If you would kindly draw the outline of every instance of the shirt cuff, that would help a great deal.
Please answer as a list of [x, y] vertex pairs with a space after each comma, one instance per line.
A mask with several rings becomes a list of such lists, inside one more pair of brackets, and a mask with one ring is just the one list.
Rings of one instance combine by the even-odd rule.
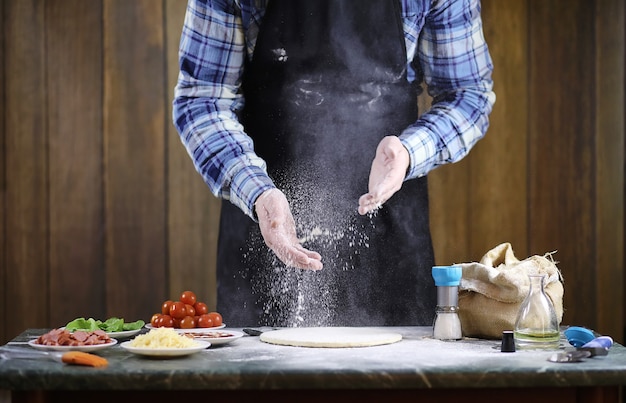
[[421, 129], [410, 131], [412, 129], [408, 129], [400, 135], [399, 139], [408, 151], [410, 158], [409, 168], [405, 180], [413, 179], [424, 176], [435, 167], [436, 149], [436, 141], [428, 131]]
[[241, 209], [247, 215], [255, 221], [258, 221], [254, 209], [254, 204], [259, 196], [265, 191], [275, 187], [274, 183], [269, 177], [264, 169], [258, 166], [253, 165], [245, 167], [234, 176], [230, 188], [230, 202]]

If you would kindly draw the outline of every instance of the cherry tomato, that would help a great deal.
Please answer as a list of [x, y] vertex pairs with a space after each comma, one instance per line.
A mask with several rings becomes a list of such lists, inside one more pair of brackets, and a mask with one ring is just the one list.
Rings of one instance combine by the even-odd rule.
[[203, 328], [207, 328], [214, 327], [213, 321], [210, 315], [206, 314], [202, 314], [204, 315], [200, 315], [200, 316], [197, 323], [198, 327]]
[[213, 326], [221, 326], [223, 322], [223, 319], [221, 315], [217, 312], [211, 312], [208, 314], [211, 318], [213, 322]]
[[176, 301], [171, 305], [169, 313], [172, 318], [175, 319], [181, 319], [187, 316], [187, 311], [186, 307], [184, 303], [180, 301]]
[[158, 327], [162, 327], [163, 321], [163, 316], [165, 315], [161, 315], [156, 319], [155, 323], [155, 327], [160, 328]]
[[185, 291], [181, 294], [180, 301], [184, 303], [192, 306], [196, 303], [197, 299], [196, 295], [194, 292], [190, 291]]
[[186, 329], [190, 329], [195, 327], [195, 322], [193, 316], [186, 316], [180, 320], [180, 328]]
[[196, 302], [194, 306], [196, 314], [196, 315], [200, 315], [207, 314], [208, 312], [208, 306], [203, 302]]
[[171, 316], [167, 315], [162, 315], [159, 323], [161, 328], [162, 327], [174, 327], [174, 324], [173, 319]]
[[185, 304], [187, 315], [192, 317], [196, 315], [194, 306], [187, 304]]
[[157, 325], [159, 320], [162, 315], [161, 313], [156, 313], [152, 315], [150, 322], [151, 326], [156, 327], [160, 327], [158, 326]]
[[161, 313], [165, 315], [169, 315], [171, 306], [173, 303], [173, 301], [171, 300], [167, 300], [163, 302], [161, 309]]

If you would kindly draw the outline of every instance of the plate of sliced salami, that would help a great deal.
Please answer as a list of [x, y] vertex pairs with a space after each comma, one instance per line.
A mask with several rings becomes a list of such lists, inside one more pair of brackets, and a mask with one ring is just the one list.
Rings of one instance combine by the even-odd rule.
[[117, 339], [111, 339], [111, 341], [107, 343], [102, 344], [88, 345], [47, 345], [39, 344], [34, 340], [29, 341], [28, 345], [39, 350], [58, 351], [74, 351], [91, 352], [107, 348], [117, 344]]
[[103, 330], [87, 331], [77, 331], [71, 332], [61, 328], [59, 329], [54, 329], [40, 336], [36, 339], [28, 341], [28, 345], [36, 349], [54, 351], [80, 351], [89, 352], [99, 350], [110, 347], [116, 344], [117, 340], [108, 336]]

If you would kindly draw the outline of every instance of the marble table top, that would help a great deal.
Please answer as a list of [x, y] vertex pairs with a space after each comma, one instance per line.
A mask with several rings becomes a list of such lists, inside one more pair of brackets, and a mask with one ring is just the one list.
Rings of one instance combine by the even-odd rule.
[[[316, 348], [281, 346], [264, 343], [258, 337], [246, 335], [228, 344], [218, 345], [186, 357], [152, 358], [131, 354], [118, 345], [96, 352], [110, 361], [107, 367], [97, 368], [68, 365], [50, 360], [0, 359], [0, 389], [15, 390], [166, 390], [305, 389], [410, 389], [435, 388], [561, 387], [604, 386], [626, 385], [626, 348], [616, 343], [607, 355], [588, 358], [576, 363], [554, 363], [547, 360], [555, 351], [518, 351], [511, 353], [500, 352], [500, 340], [465, 339], [457, 341], [442, 341], [433, 339], [431, 327], [392, 327], [385, 330], [401, 333], [402, 341], [393, 344], [371, 347], [347, 348]], [[45, 332], [47, 329], [29, 329], [7, 344], [13, 347], [31, 349], [26, 342]], [[560, 350], [566, 346], [564, 339]]]

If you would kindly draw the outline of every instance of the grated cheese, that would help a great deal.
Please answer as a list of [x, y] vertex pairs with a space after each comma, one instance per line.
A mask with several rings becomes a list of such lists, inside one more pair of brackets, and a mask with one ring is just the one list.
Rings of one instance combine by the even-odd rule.
[[139, 335], [132, 340], [129, 345], [133, 347], [148, 348], [188, 348], [197, 346], [197, 343], [192, 339], [177, 333], [174, 329], [165, 327], [151, 329], [147, 334]]

